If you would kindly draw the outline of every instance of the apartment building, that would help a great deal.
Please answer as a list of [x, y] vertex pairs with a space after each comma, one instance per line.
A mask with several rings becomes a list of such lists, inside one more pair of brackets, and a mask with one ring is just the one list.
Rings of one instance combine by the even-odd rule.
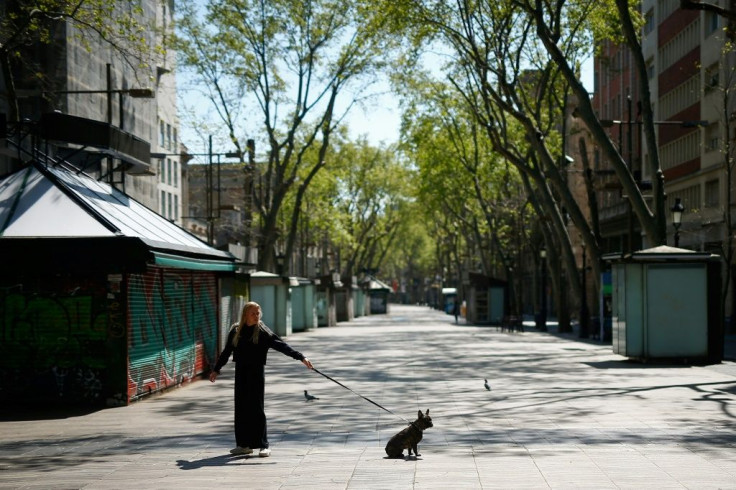
[[[668, 210], [679, 198], [685, 209], [679, 235], [679, 247], [720, 254], [727, 235], [725, 208], [734, 204], [727, 197], [729, 183], [726, 168], [725, 141], [734, 138], [736, 100], [729, 92], [736, 88], [734, 73], [736, 55], [727, 49], [726, 20], [711, 12], [681, 9], [678, 0], [643, 0], [641, 10], [645, 20], [642, 45], [655, 117], [655, 125], [660, 162], [664, 175]], [[602, 53], [595, 59], [595, 86], [594, 103], [601, 119], [609, 122], [611, 139], [618, 144], [634, 175], [644, 186], [653, 179], [648, 167], [649, 155], [643, 136], [638, 109], [640, 101], [638, 80], [632, 68], [632, 59], [627, 47], [604, 43]], [[601, 224], [605, 251], [635, 250], [651, 245], [643, 235], [624, 198], [605, 177], [600, 177]], [[673, 245], [675, 230], [668, 212], [668, 244]], [[608, 169], [607, 162], [598, 160], [598, 170]], [[729, 9], [730, 0], [715, 0], [720, 5]]]
[[[723, 217], [727, 182], [724, 170], [726, 127], [733, 124], [723, 116], [726, 109], [730, 115], [734, 107], [733, 97], [727, 100], [725, 88], [733, 84], [734, 54], [723, 52], [725, 39], [722, 19], [713, 13], [680, 9], [676, 0], [652, 0], [641, 3], [645, 18], [643, 49], [648, 68], [649, 85], [653, 100], [660, 162], [664, 174], [668, 203], [680, 198], [686, 209], [681, 230], [680, 245], [697, 250], [718, 251], [724, 237]], [[651, 180], [646, 163], [649, 157], [643, 138], [638, 111], [639, 99], [638, 91], [639, 83], [631, 67], [631, 57], [627, 48], [606, 43], [602, 55], [595, 60], [596, 83], [594, 100], [600, 119], [611, 122], [610, 134], [613, 141], [618, 143], [634, 174], [644, 183]], [[603, 231], [609, 250], [620, 250], [628, 232], [622, 225], [627, 214], [625, 200], [618, 194], [609, 190], [602, 194]], [[635, 223], [634, 245], [646, 245], [646, 238], [641, 235]], [[600, 168], [606, 169], [606, 162], [599, 162]]]

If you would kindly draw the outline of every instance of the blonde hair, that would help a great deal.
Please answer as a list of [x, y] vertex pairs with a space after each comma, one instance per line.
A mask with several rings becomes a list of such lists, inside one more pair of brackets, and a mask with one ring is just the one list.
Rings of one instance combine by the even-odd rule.
[[254, 344], [258, 344], [259, 334], [261, 329], [261, 325], [260, 316], [261, 308], [259, 304], [255, 302], [251, 301], [245, 304], [242, 310], [241, 315], [240, 321], [236, 327], [236, 331], [233, 340], [233, 346], [237, 346], [239, 341], [242, 330], [246, 325], [246, 320], [247, 312], [252, 308], [257, 308], [259, 311], [259, 321], [253, 330], [251, 340]]

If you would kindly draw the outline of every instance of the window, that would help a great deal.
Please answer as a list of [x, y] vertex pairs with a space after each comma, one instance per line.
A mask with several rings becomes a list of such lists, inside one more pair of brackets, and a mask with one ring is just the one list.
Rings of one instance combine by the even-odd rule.
[[654, 63], [652, 59], [649, 59], [646, 64], [646, 68], [648, 77], [650, 80], [654, 78], [655, 74]]
[[161, 215], [165, 217], [166, 215], [166, 192], [162, 190], [161, 193], [160, 201], [160, 205]]
[[166, 143], [165, 147], [170, 150], [171, 150], [171, 143], [172, 139], [171, 130], [171, 126], [170, 124], [166, 124]]
[[177, 129], [175, 126], [173, 129], [173, 147], [172, 149], [173, 151], [178, 153], [178, 138]]
[[594, 92], [596, 92], [598, 91], [599, 83], [599, 74], [598, 70], [595, 70], [594, 73]]
[[705, 90], [706, 92], [719, 87], [720, 81], [720, 72], [719, 68], [718, 63], [714, 63], [707, 68], [705, 72]]
[[706, 128], [705, 137], [705, 143], [706, 151], [709, 152], [716, 151], [720, 150], [720, 138], [719, 140], [720, 127], [718, 123], [712, 123]]
[[718, 207], [720, 199], [720, 189], [719, 180], [716, 179], [705, 182], [705, 208], [711, 208]]
[[171, 159], [167, 159], [167, 179], [166, 183], [170, 185], [172, 184], [172, 161]]
[[172, 195], [173, 194], [169, 193], [167, 194], [168, 208], [168, 213], [166, 217], [170, 219], [173, 215]]
[[644, 32], [645, 35], [650, 34], [654, 29], [654, 15], [653, 10], [650, 9], [645, 15], [645, 19]]
[[162, 183], [164, 182], [165, 174], [165, 162], [163, 158], [158, 160], [158, 181]]
[[165, 144], [165, 123], [161, 120], [160, 119], [159, 126], [159, 146], [164, 148]]
[[173, 218], [174, 220], [178, 220], [178, 195], [175, 194], [174, 197], [174, 209]]
[[716, 32], [719, 28], [719, 15], [715, 13], [710, 11], [705, 11], [705, 35], [708, 36]]
[[173, 161], [173, 186], [176, 187], [178, 186], [178, 163], [177, 161]]

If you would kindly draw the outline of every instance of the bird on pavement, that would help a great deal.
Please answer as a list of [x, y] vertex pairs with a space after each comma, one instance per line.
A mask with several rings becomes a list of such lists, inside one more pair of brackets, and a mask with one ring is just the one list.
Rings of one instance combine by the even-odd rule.
[[307, 401], [318, 400], [319, 398], [315, 396], [309, 394], [307, 390], [304, 390], [304, 394], [305, 398]]
[[487, 379], [483, 380], [485, 381], [484, 385], [486, 390], [491, 391], [491, 388], [489, 384], [488, 383]]

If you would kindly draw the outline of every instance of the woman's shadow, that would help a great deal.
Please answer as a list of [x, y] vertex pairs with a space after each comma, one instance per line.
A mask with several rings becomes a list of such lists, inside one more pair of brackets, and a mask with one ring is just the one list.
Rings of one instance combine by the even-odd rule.
[[177, 466], [183, 470], [192, 470], [207, 467], [213, 467], [230, 465], [234, 463], [244, 461], [250, 459], [258, 459], [262, 461], [264, 458], [242, 455], [234, 455], [227, 454], [191, 461], [181, 460], [177, 460]]

